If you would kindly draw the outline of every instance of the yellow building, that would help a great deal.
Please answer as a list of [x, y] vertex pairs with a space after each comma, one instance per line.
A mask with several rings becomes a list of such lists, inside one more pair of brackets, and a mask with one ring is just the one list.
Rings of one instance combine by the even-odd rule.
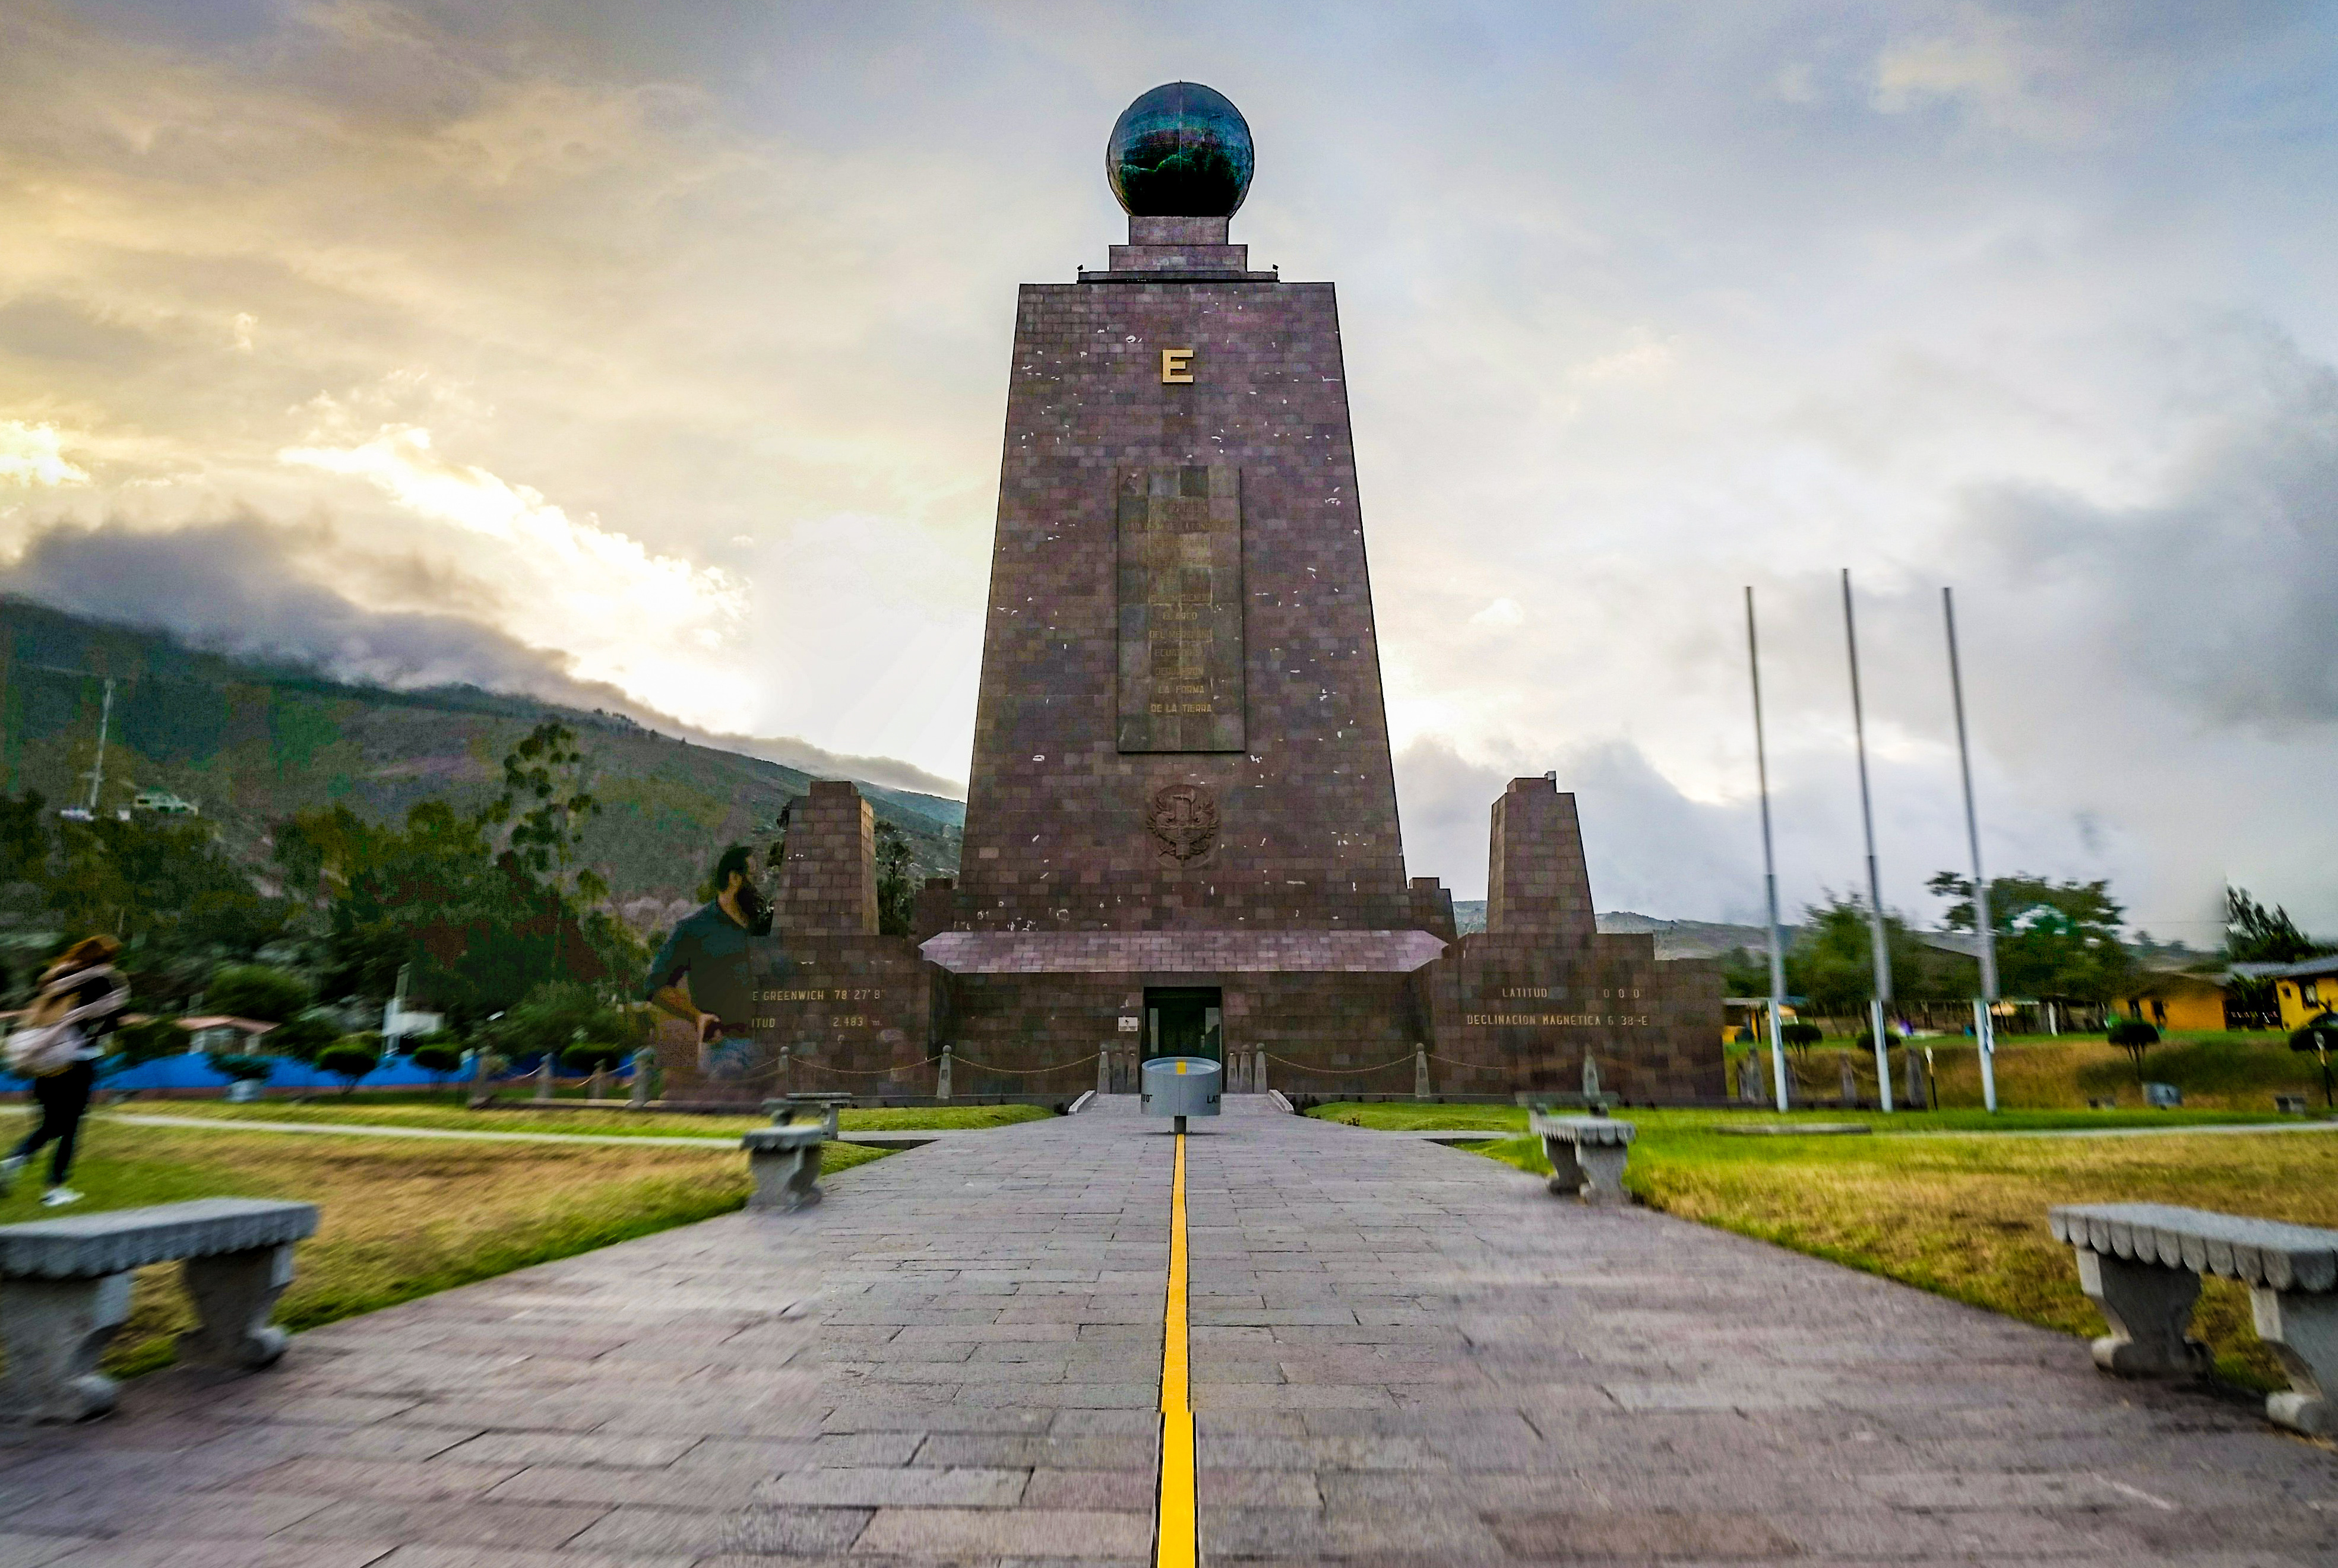
[[2324, 1012], [2338, 1011], [2338, 954], [2275, 967], [2254, 969], [2253, 977], [2274, 981], [2284, 1030], [2295, 1030]]
[[2225, 985], [2210, 976], [2176, 972], [2146, 972], [2136, 978], [2127, 995], [2115, 1005], [2130, 1018], [2148, 1022], [2164, 1030], [2218, 1032], [2227, 1028]]

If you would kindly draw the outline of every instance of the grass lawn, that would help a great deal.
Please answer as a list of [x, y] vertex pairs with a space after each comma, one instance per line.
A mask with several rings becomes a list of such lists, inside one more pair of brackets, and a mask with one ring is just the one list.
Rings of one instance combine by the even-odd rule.
[[[2059, 1330], [2093, 1337], [2106, 1328], [2078, 1289], [2069, 1249], [2052, 1240], [2044, 1216], [2052, 1204], [2090, 1201], [2160, 1201], [2338, 1228], [2338, 1133], [2090, 1139], [1865, 1136], [1745, 1138], [1719, 1135], [1716, 1126], [1781, 1119], [1709, 1112], [1626, 1112], [1638, 1128], [1627, 1184], [1652, 1207], [1870, 1271]], [[2230, 1281], [2208, 1281], [2193, 1329], [2214, 1348], [2223, 1375], [2251, 1387], [2284, 1386], [2274, 1359], [2254, 1335], [2245, 1289]], [[1316, 1112], [1364, 1126], [1481, 1126], [1522, 1132], [1524, 1112], [1502, 1106], [1341, 1105]], [[2000, 1115], [1996, 1125], [2061, 1123], [2169, 1125], [2176, 1113], [2084, 1112]], [[1548, 1173], [1537, 1139], [1514, 1137], [1477, 1146], [1477, 1151], [1540, 1175]], [[1895, 1119], [1911, 1125], [1961, 1120], [1948, 1112]], [[1890, 1122], [1891, 1118], [1820, 1113], [1811, 1120]]]
[[[231, 1105], [218, 1100], [135, 1099], [96, 1112], [197, 1117], [224, 1121], [368, 1124], [441, 1130], [684, 1136], [731, 1140], [748, 1129], [771, 1125], [769, 1116], [753, 1112], [736, 1116], [604, 1111], [534, 1111], [509, 1104], [476, 1112], [448, 1098], [377, 1100], [360, 1096], [344, 1100], [334, 1097], [298, 1104], [281, 1101]], [[1047, 1108], [1023, 1104], [856, 1109], [842, 1112], [841, 1128], [847, 1131], [945, 1130], [996, 1127], [1053, 1115]]]
[[[321, 1205], [320, 1231], [298, 1248], [296, 1279], [278, 1307], [277, 1323], [301, 1329], [740, 1208], [750, 1188], [744, 1160], [732, 1150], [643, 1146], [481, 1143], [335, 1137], [255, 1136], [236, 1132], [133, 1126], [92, 1118], [70, 1181], [89, 1200], [60, 1212], [38, 1207], [46, 1165], [28, 1171], [0, 1206], [0, 1223], [214, 1196], [290, 1197]], [[193, 1323], [172, 1264], [140, 1271], [130, 1321], [110, 1348], [103, 1366], [117, 1377], [149, 1370], [172, 1359], [172, 1336]], [[824, 1163], [832, 1171], [883, 1156], [878, 1150], [830, 1144]]]
[[[2320, 1067], [2315, 1054], [2289, 1051], [2285, 1035], [2268, 1032], [2175, 1033], [2146, 1051], [2142, 1065], [2146, 1081], [2169, 1083], [2182, 1091], [2187, 1108], [2239, 1109], [2272, 1115], [2275, 1094], [2304, 1094], [2317, 1112], [2323, 1107]], [[2115, 1097], [2124, 1106], [2141, 1106], [2134, 1067], [2127, 1055], [2097, 1034], [2030, 1035], [2000, 1041], [1995, 1060], [1999, 1104], [2038, 1108], [2083, 1108], [2088, 1097]], [[1931, 1048], [1940, 1098], [1944, 1105], [1979, 1107], [1983, 1098], [1976, 1052], [1961, 1036], [1916, 1042]], [[1812, 1063], [1827, 1063], [1815, 1076], [1833, 1082], [1833, 1054], [1848, 1044], [1831, 1041], [1809, 1052]]]
[[[1974, 1108], [1914, 1112], [1833, 1112], [1674, 1111], [1629, 1108], [1617, 1113], [1641, 1126], [1643, 1136], [1657, 1130], [1685, 1132], [1725, 1127], [1788, 1126], [1802, 1122], [1862, 1122], [1881, 1132], [2012, 1132], [2260, 1123], [2284, 1120], [2269, 1112], [2184, 1109], [2177, 1111], [2004, 1110], [1993, 1115]], [[1351, 1125], [1400, 1131], [1481, 1129], [1523, 1134], [1528, 1128], [1527, 1109], [1491, 1104], [1428, 1104], [1407, 1102], [1335, 1102], [1314, 1108], [1310, 1114]]]

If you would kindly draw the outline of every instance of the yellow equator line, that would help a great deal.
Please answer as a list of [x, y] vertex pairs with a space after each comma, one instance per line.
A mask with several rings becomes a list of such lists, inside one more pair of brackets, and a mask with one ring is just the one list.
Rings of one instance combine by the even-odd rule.
[[1189, 1405], [1188, 1330], [1188, 1269], [1185, 1134], [1176, 1133], [1170, 1222], [1170, 1251], [1165, 1306], [1160, 1406], [1161, 1415], [1160, 1468], [1156, 1494], [1156, 1568], [1196, 1568], [1195, 1432]]

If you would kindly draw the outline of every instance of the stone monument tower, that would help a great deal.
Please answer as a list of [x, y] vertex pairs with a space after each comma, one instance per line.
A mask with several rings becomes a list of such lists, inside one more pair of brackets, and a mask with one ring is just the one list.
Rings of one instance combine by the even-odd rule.
[[1130, 215], [1128, 244], [1111, 247], [1107, 269], [1020, 289], [960, 889], [963, 921], [981, 931], [1388, 930], [1410, 924], [1334, 289], [1254, 270], [1228, 230], [1252, 174], [1250, 132], [1232, 104], [1204, 86], [1175, 83], [1138, 99], [1114, 130], [1106, 173]]
[[1580, 1093], [1587, 1083], [1639, 1102], [1721, 1099], [1719, 969], [1710, 964], [1657, 964], [1650, 937], [1597, 934], [1573, 800], [1546, 779], [1518, 780], [1493, 808], [1489, 930], [1458, 936], [1449, 897], [1434, 877], [1408, 879], [1403, 861], [1334, 289], [1254, 269], [1228, 230], [1253, 172], [1252, 134], [1235, 106], [1207, 87], [1176, 82], [1142, 94], [1113, 127], [1105, 174], [1129, 215], [1128, 242], [1070, 282], [1025, 284], [1019, 292], [960, 877], [928, 883], [908, 936], [877, 931], [868, 810], [846, 783], [817, 784], [787, 840], [777, 932], [797, 968], [758, 994], [759, 1082], [900, 1094], [990, 1093], [1070, 1097], [1086, 1087], [1133, 1088], [1139, 1058], [1176, 1053], [1223, 1059], [1228, 1090], [1357, 1093]]

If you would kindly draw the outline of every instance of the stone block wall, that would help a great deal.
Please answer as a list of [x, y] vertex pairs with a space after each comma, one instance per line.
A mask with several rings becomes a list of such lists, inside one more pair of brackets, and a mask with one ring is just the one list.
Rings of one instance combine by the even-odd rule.
[[[1285, 283], [1258, 273], [1204, 276], [1223, 230], [1149, 222], [1131, 229], [1142, 256], [1071, 284], [1025, 286], [1018, 303], [990, 592], [956, 924], [959, 929], [1403, 928], [1410, 920], [1335, 299], [1330, 285]], [[1243, 744], [1232, 750], [1123, 750], [1118, 684], [1123, 646], [1119, 490], [1129, 474], [1208, 469], [1239, 499]], [[1162, 280], [1163, 248], [1193, 250], [1192, 280]], [[1164, 380], [1164, 349], [1191, 349], [1183, 381]]]
[[1718, 961], [1656, 961], [1649, 936], [1597, 936], [1577, 943], [1488, 932], [1462, 937], [1425, 978], [1434, 1012], [1432, 1086], [1439, 1093], [1580, 1093], [1585, 1056], [1596, 1061], [1602, 1089], [1636, 1103], [1678, 1103], [1726, 1099], [1721, 1040], [1723, 982]]
[[813, 780], [808, 794], [789, 805], [785, 851], [775, 899], [774, 929], [783, 940], [809, 932], [875, 936], [878, 930], [873, 816], [869, 805], [849, 780]]
[[1515, 779], [1492, 806], [1486, 926], [1489, 935], [1550, 936], [1571, 941], [1586, 940], [1596, 933], [1589, 882], [1574, 795], [1558, 793], [1554, 780], [1547, 778]]
[[1449, 944], [1459, 938], [1451, 893], [1442, 886], [1440, 878], [1416, 877], [1410, 880], [1410, 926], [1429, 932]]
[[657, 1046], [670, 1100], [755, 1103], [773, 1094], [791, 1092], [928, 1094], [934, 1093], [933, 1055], [950, 1013], [947, 975], [920, 956], [908, 938], [876, 935], [791, 933], [776, 937], [791, 965], [783, 975], [774, 966], [758, 976], [749, 1032], [754, 1049], [746, 1059], [712, 1060], [697, 1047], [687, 1025], [662, 1026]]
[[[955, 1083], [960, 1093], [1004, 1092], [1027, 1080], [1034, 1090], [1093, 1086], [1096, 1050], [1144, 1038], [1118, 1034], [1118, 1018], [1142, 1015], [1146, 987], [1213, 986], [1221, 990], [1223, 1050], [1229, 1068], [1261, 1047], [1282, 1061], [1269, 1065], [1269, 1083], [1297, 1093], [1409, 1092], [1412, 1082], [1411, 1048], [1428, 1033], [1429, 1022], [1412, 976], [1399, 973], [1258, 973], [1220, 975], [1174, 973], [1135, 975], [961, 975], [951, 977], [950, 1032], [959, 1056]], [[1056, 1068], [1052, 1073], [1011, 1078], [1042, 1067]]]

